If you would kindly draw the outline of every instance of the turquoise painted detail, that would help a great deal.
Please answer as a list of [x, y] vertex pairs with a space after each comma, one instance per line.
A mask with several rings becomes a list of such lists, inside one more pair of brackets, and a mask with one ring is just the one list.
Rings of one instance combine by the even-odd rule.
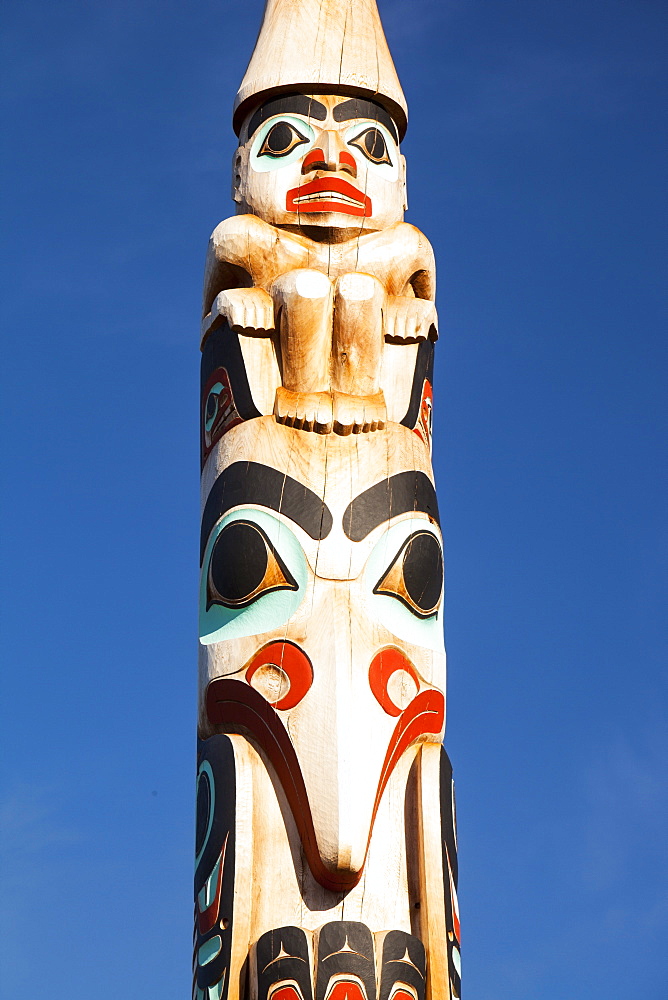
[[227, 969], [225, 969], [221, 978], [217, 983], [208, 988], [209, 996], [210, 1000], [219, 1000], [222, 996], [225, 984]]
[[348, 145], [370, 128], [376, 128], [384, 137], [391, 163], [374, 163], [365, 156], [357, 147], [353, 146], [352, 151], [357, 158], [361, 157], [368, 169], [391, 181], [397, 180], [399, 171], [399, 152], [396, 143], [387, 128], [377, 121], [369, 120], [356, 123], [345, 131], [343, 138]]
[[[313, 146], [315, 139], [315, 129], [303, 118], [288, 114], [281, 114], [268, 119], [259, 130], [252, 144], [250, 156], [250, 163], [253, 169], [258, 172], [266, 172], [280, 169], [302, 158]], [[289, 153], [277, 157], [266, 154], [260, 155], [259, 152], [270, 129], [279, 122], [285, 122], [293, 125], [298, 132], [307, 139], [307, 143], [302, 142], [295, 146]]]
[[198, 987], [196, 989], [196, 1000], [205, 1000], [205, 991]]
[[442, 603], [436, 614], [427, 618], [419, 618], [397, 599], [387, 594], [374, 594], [373, 589], [393, 563], [406, 539], [417, 530], [430, 531], [440, 541], [440, 536], [432, 523], [426, 519], [410, 518], [396, 523], [382, 534], [369, 557], [364, 573], [365, 589], [368, 595], [370, 617], [375, 618], [398, 638], [410, 643], [436, 651], [444, 651]]
[[[213, 394], [218, 395], [223, 391], [224, 387], [221, 382], [216, 382], [210, 389], [207, 399]], [[217, 414], [215, 410], [211, 417], [205, 418], [204, 425], [206, 431], [210, 431], [215, 421]]]
[[[206, 546], [200, 581], [199, 610], [199, 641], [204, 645], [251, 635], [258, 635], [282, 626], [295, 614], [303, 599], [308, 578], [305, 555], [296, 537], [286, 524], [264, 511], [246, 508], [229, 513], [220, 520], [212, 531]], [[261, 595], [251, 604], [242, 608], [228, 608], [214, 604], [207, 610], [206, 584], [209, 562], [214, 544], [219, 534], [227, 525], [236, 520], [252, 521], [262, 528], [283, 560], [298, 586], [297, 590], [280, 590]]]
[[459, 952], [457, 948], [453, 946], [452, 951], [452, 959], [458, 974], [461, 979], [461, 957]]
[[204, 966], [214, 960], [220, 952], [222, 948], [222, 939], [219, 935], [215, 935], [204, 943], [198, 950], [198, 962], [200, 966]]
[[202, 772], [206, 772], [208, 778], [210, 793], [210, 805], [208, 821], [206, 833], [200, 850], [195, 859], [195, 869], [197, 868], [205, 850], [211, 831], [214, 817], [215, 799], [215, 786], [213, 772], [210, 763], [205, 760], [202, 763], [198, 771], [197, 780], [198, 784]]

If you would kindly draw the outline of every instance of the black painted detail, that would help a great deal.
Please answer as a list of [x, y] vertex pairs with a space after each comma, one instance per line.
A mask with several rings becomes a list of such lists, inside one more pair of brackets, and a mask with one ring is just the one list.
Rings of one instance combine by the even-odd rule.
[[276, 590], [297, 590], [298, 586], [273, 544], [262, 529], [254, 523], [240, 520], [231, 522], [220, 532], [213, 546], [207, 574], [207, 610], [214, 604], [220, 604], [226, 607], [239, 608], [245, 607], [264, 594]]
[[[213, 736], [204, 741], [198, 740], [198, 769], [196, 851], [196, 866], [194, 882], [195, 904], [195, 980], [198, 987], [206, 992], [206, 988], [224, 980], [221, 1000], [226, 1000], [228, 993], [233, 916], [235, 861], [235, 817], [236, 777], [234, 755], [231, 742], [226, 736]], [[211, 961], [199, 961], [212, 955]]]
[[425, 513], [439, 524], [438, 505], [433, 485], [423, 472], [405, 471], [384, 480], [363, 492], [349, 504], [343, 516], [343, 527], [346, 534], [352, 541], [361, 541], [377, 526], [402, 513], [416, 511]]
[[[325, 924], [318, 933], [318, 948], [316, 986], [316, 1000], [325, 1000], [330, 990], [330, 984], [338, 979], [345, 981], [348, 975], [351, 983], [360, 984], [366, 993], [366, 1000], [376, 1000], [376, 992], [373, 937], [369, 928], [362, 923], [350, 921], [337, 921]], [[351, 992], [351, 996], [357, 997], [357, 993]]]
[[[242, 420], [248, 420], [262, 416], [253, 400], [237, 333], [231, 330], [226, 321], [209, 334], [203, 346], [201, 362], [201, 387], [200, 391], [202, 396], [209, 383], [211, 375], [217, 368], [224, 368], [229, 379], [235, 407]], [[210, 400], [202, 398], [202, 422], [206, 419], [205, 409]], [[204, 432], [202, 428], [201, 440], [202, 464], [205, 458]]]
[[407, 412], [400, 423], [412, 429], [416, 426], [419, 417], [424, 383], [426, 378], [433, 387], [434, 343], [430, 340], [424, 340], [419, 344], [417, 355], [409, 405]]
[[233, 507], [248, 503], [261, 505], [282, 513], [299, 525], [314, 539], [324, 539], [330, 532], [332, 525], [332, 515], [323, 500], [301, 483], [271, 467], [253, 462], [237, 462], [227, 467], [214, 482], [206, 502], [202, 519], [200, 543], [200, 564], [211, 531], [218, 520]]
[[362, 133], [353, 140], [349, 141], [349, 145], [356, 147], [364, 154], [367, 159], [376, 164], [386, 163], [392, 165], [384, 135], [377, 127], [369, 127]]
[[378, 1000], [388, 1000], [397, 985], [402, 983], [412, 987], [415, 991], [418, 1000], [425, 1000], [426, 959], [424, 946], [418, 938], [401, 931], [391, 931], [386, 934], [383, 942], [379, 997]]
[[333, 117], [335, 121], [340, 122], [356, 119], [368, 119], [380, 122], [389, 130], [395, 141], [399, 143], [398, 129], [394, 121], [386, 109], [376, 102], [359, 97], [355, 97], [334, 106]]
[[452, 765], [446, 751], [442, 747], [440, 773], [440, 804], [442, 831], [442, 850], [445, 896], [446, 928], [450, 985], [453, 1000], [458, 1000], [461, 996], [461, 980], [459, 971], [461, 950], [459, 926], [459, 919], [456, 909], [456, 896], [458, 881], [457, 843], [456, 834], [456, 819]]
[[327, 116], [327, 108], [322, 103], [311, 97], [298, 93], [292, 93], [279, 96], [268, 100], [257, 109], [251, 118], [248, 130], [248, 138], [250, 139], [257, 129], [263, 122], [276, 115], [293, 113], [323, 122]]
[[271, 126], [264, 139], [262, 146], [258, 152], [258, 156], [265, 155], [275, 158], [279, 158], [285, 156], [298, 146], [308, 143], [308, 139], [293, 125], [284, 120], [280, 120]]
[[270, 990], [283, 984], [292, 985], [296, 996], [300, 995], [300, 1000], [312, 1000], [311, 965], [306, 934], [300, 927], [286, 926], [268, 932], [261, 936], [256, 945], [256, 957], [258, 992], [258, 1000], [267, 1000]]
[[440, 597], [442, 587], [443, 565], [442, 553], [438, 540], [431, 532], [418, 532], [410, 538], [406, 547], [403, 560], [403, 574], [406, 591], [411, 599], [423, 613], [429, 614], [435, 607]]
[[443, 577], [443, 559], [440, 543], [433, 533], [426, 531], [414, 532], [407, 540], [399, 553], [374, 589], [373, 593], [384, 594], [397, 598], [415, 614], [424, 619], [436, 613], [441, 596]]

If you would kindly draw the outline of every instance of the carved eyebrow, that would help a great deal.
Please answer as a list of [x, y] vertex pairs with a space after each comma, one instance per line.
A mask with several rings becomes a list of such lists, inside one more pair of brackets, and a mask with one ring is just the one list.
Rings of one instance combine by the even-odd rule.
[[323, 500], [301, 483], [271, 467], [255, 462], [236, 462], [226, 468], [215, 481], [207, 499], [202, 518], [200, 542], [200, 564], [203, 559], [207, 541], [213, 526], [230, 508], [246, 503], [258, 504], [284, 514], [305, 530], [315, 540], [327, 538], [333, 523], [331, 512]]
[[333, 117], [335, 121], [340, 122], [361, 118], [366, 118], [380, 122], [387, 127], [397, 143], [399, 144], [397, 127], [390, 115], [379, 103], [361, 98], [353, 98], [335, 106], [333, 110]]
[[269, 118], [278, 114], [294, 113], [315, 119], [323, 122], [327, 116], [327, 109], [325, 105], [313, 98], [299, 93], [278, 96], [267, 101], [253, 114], [248, 127], [248, 136], [249, 140], [260, 125]]
[[440, 526], [437, 498], [433, 485], [424, 473], [417, 471], [406, 471], [390, 477], [371, 487], [351, 501], [343, 516], [343, 527], [346, 535], [353, 541], [361, 541], [376, 527], [393, 517], [406, 512], [420, 511], [426, 514]]

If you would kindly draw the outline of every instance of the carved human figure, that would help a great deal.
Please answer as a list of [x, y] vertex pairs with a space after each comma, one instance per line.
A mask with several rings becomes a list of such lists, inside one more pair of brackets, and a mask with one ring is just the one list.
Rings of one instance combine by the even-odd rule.
[[297, 427], [342, 433], [376, 430], [386, 422], [386, 406], [380, 376], [383, 341], [414, 343], [436, 335], [435, 271], [432, 247], [416, 228], [403, 222], [405, 203], [405, 160], [400, 152], [398, 127], [382, 104], [365, 98], [295, 92], [268, 99], [245, 117], [234, 162], [233, 194], [239, 214], [221, 223], [212, 234], [206, 264], [203, 330], [204, 337], [225, 318], [235, 330], [267, 336], [278, 330], [282, 385], [277, 392], [275, 413], [278, 421]]

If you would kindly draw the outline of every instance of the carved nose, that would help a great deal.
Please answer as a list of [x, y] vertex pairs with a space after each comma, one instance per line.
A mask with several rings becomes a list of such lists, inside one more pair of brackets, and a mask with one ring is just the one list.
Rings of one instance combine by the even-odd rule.
[[302, 175], [314, 170], [343, 171], [350, 173], [353, 177], [357, 177], [357, 166], [354, 158], [336, 130], [323, 130], [317, 138], [316, 144], [305, 157], [302, 166]]

